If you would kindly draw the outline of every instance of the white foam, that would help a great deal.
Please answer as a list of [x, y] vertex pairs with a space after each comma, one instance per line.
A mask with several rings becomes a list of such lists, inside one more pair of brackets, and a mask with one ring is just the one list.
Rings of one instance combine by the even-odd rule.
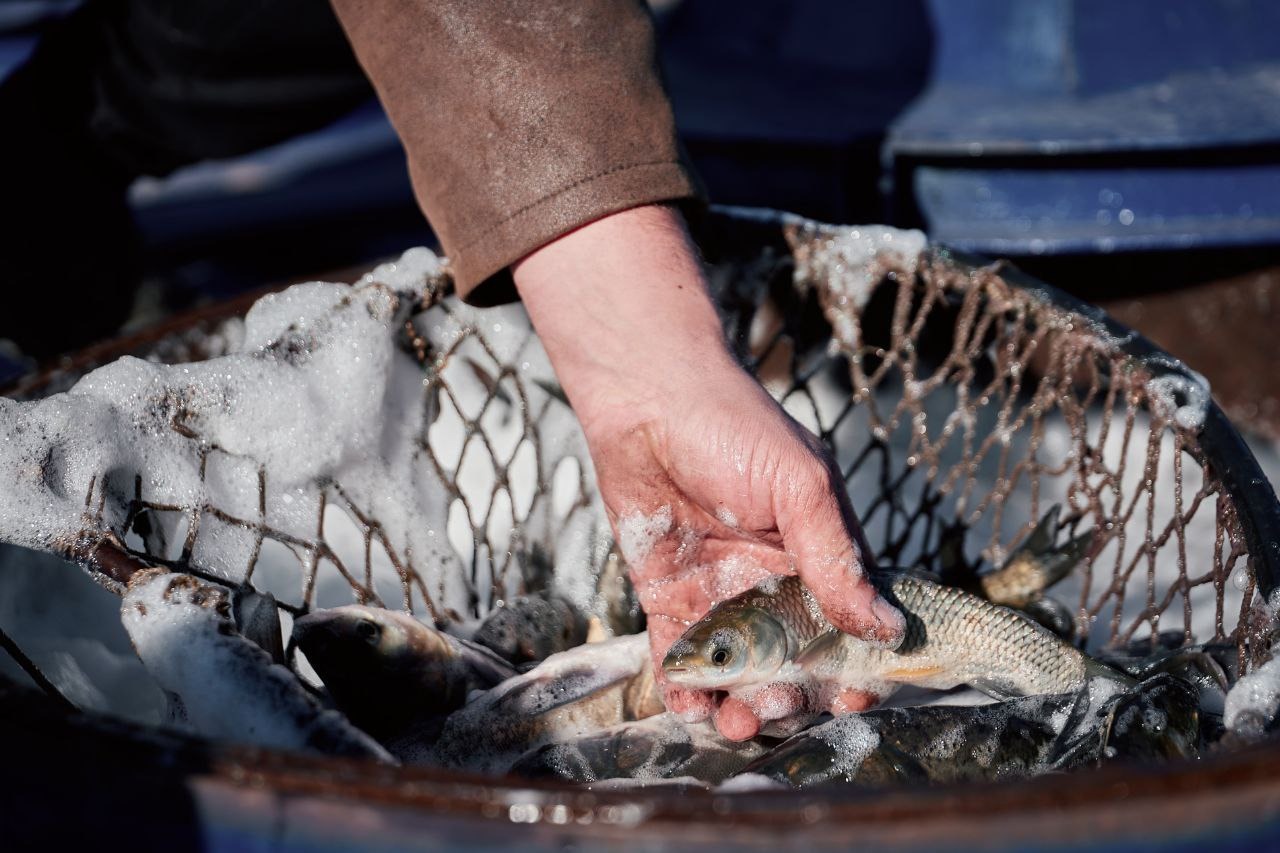
[[802, 286], [815, 281], [826, 282], [837, 306], [845, 309], [834, 314], [833, 340], [851, 350], [859, 345], [859, 326], [853, 319], [856, 311], [866, 305], [885, 273], [892, 270], [911, 275], [928, 243], [924, 232], [872, 225], [846, 227], [818, 226], [806, 222], [799, 227], [804, 240], [797, 245], [795, 278]]
[[[167, 365], [125, 358], [85, 375], [70, 391], [27, 404], [0, 399], [0, 539], [59, 553], [86, 527], [121, 531], [138, 477], [144, 500], [185, 508], [151, 519], [177, 557], [192, 509], [210, 505], [252, 524], [261, 521], [303, 542], [316, 540], [322, 498], [328, 500], [323, 538], [353, 577], [364, 575], [364, 531], [360, 525], [335, 522], [335, 512], [375, 519], [387, 542], [373, 542], [373, 585], [389, 606], [421, 607], [422, 587], [430, 591], [438, 611], [483, 612], [491, 598], [517, 594], [523, 584], [556, 587], [584, 609], [595, 604], [594, 574], [611, 539], [580, 427], [571, 409], [558, 397], [551, 365], [519, 305], [481, 311], [452, 300], [412, 319], [434, 353], [454, 353], [437, 367], [455, 394], [423, 395], [423, 367], [397, 343], [415, 295], [444, 270], [444, 262], [426, 249], [415, 249], [365, 275], [358, 286], [306, 283], [263, 298], [223, 336], [229, 353], [198, 363]], [[256, 553], [255, 581], [269, 584], [283, 602], [301, 604], [307, 553], [268, 541], [260, 550], [251, 528], [202, 512], [193, 557], [197, 565], [236, 581], [244, 578]], [[418, 441], [424, 433], [447, 478], [469, 499], [473, 518], [449, 510], [448, 489]], [[316, 594], [353, 597], [334, 563], [322, 557], [317, 568]], [[532, 577], [509, 564], [535, 547], [554, 558], [554, 577]], [[495, 399], [473, 372], [473, 363], [497, 375], [494, 359], [518, 375], [495, 379], [504, 396]], [[581, 495], [569, 482], [551, 510], [549, 497], [519, 490], [558, 479], [583, 482]], [[477, 418], [489, 445], [472, 440], [470, 456], [460, 468], [465, 418]], [[408, 568], [424, 582], [406, 602], [393, 562]], [[499, 484], [485, 447], [492, 446], [495, 465], [514, 460], [507, 485]], [[259, 505], [259, 469], [265, 471], [265, 518]], [[103, 507], [102, 519], [85, 520], [85, 505]], [[529, 420], [539, 424], [533, 441], [523, 434]], [[472, 524], [481, 525], [485, 541], [476, 546]], [[346, 497], [338, 499], [328, 484], [338, 483]]]
[[863, 761], [879, 747], [881, 740], [879, 733], [865, 720], [859, 714], [845, 714], [810, 730], [810, 734], [831, 747], [837, 755], [832, 767], [834, 772], [843, 773], [856, 771]]
[[1145, 389], [1152, 408], [1163, 417], [1171, 417], [1178, 426], [1194, 434], [1202, 429], [1211, 401], [1211, 392], [1206, 378], [1184, 366], [1187, 375], [1167, 374], [1155, 377], [1146, 382]]
[[779, 781], [763, 775], [751, 773], [742, 773], [726, 780], [714, 788], [717, 793], [741, 793], [776, 790], [786, 790], [791, 787]]
[[431, 279], [441, 275], [447, 267], [447, 261], [424, 247], [415, 247], [404, 252], [397, 260], [381, 264], [363, 276], [359, 284], [381, 283], [399, 291], [412, 291], [420, 289]]
[[1223, 718], [1224, 724], [1228, 730], [1233, 731], [1274, 720], [1280, 708], [1280, 658], [1275, 658], [1241, 678], [1231, 688], [1226, 697]]
[[673, 517], [671, 507], [664, 505], [648, 515], [636, 510], [619, 518], [617, 525], [618, 529], [619, 547], [626, 561], [632, 566], [639, 566], [647, 557], [659, 540], [671, 531]]

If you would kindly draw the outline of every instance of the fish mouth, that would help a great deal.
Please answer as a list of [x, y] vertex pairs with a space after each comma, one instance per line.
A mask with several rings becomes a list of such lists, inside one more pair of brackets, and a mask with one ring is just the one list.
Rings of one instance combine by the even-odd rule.
[[693, 665], [682, 659], [676, 659], [663, 662], [662, 668], [664, 676], [669, 683], [687, 686], [697, 686], [700, 682], [701, 671], [697, 666]]
[[675, 682], [682, 681], [686, 675], [690, 673], [693, 668], [690, 665], [682, 656], [669, 655], [663, 661], [661, 667], [668, 680]]

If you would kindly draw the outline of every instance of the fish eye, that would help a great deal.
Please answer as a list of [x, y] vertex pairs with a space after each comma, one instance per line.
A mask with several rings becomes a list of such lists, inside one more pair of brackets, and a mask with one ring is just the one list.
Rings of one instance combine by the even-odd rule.
[[712, 652], [711, 659], [712, 663], [718, 666], [724, 666], [732, 659], [732, 653], [726, 648], [722, 647], [718, 647]]
[[380, 634], [380, 629], [378, 625], [371, 620], [362, 619], [356, 623], [355, 630], [357, 635], [368, 642], [372, 643], [376, 642]]

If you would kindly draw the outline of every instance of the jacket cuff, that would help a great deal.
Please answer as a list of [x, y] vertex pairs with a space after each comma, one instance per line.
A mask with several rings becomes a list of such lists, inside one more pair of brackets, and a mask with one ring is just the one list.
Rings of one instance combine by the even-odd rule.
[[444, 247], [449, 258], [457, 292], [469, 304], [485, 306], [514, 301], [517, 297], [510, 271], [511, 265], [539, 248], [584, 225], [614, 213], [648, 204], [692, 200], [698, 197], [697, 185], [682, 163], [676, 161], [659, 161], [621, 165], [574, 182], [512, 212], [485, 230], [459, 240], [457, 245]]

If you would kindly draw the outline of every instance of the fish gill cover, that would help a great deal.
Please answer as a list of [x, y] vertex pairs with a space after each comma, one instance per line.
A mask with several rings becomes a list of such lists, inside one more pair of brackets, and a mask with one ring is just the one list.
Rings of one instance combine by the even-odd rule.
[[[474, 310], [448, 295], [448, 265], [424, 248], [370, 271], [355, 287], [311, 282], [262, 299], [244, 316], [210, 330], [203, 360], [183, 360], [182, 347], [159, 346], [90, 371], [60, 393], [0, 403], [0, 539], [86, 561], [101, 542], [151, 563], [231, 586], [248, 585], [278, 598], [286, 632], [294, 615], [354, 601], [403, 610], [463, 635], [502, 602], [526, 593], [558, 593], [613, 634], [640, 628], [621, 570], [671, 526], [670, 514], [622, 519], [616, 549], [597, 494], [585, 440], [521, 308]], [[1201, 380], [1178, 364], [1136, 360], [1099, 314], [1010, 283], [1001, 265], [974, 266], [926, 245], [922, 234], [879, 227], [830, 227], [783, 215], [751, 214], [781, 236], [787, 248], [710, 254], [712, 285], [737, 354], [793, 416], [832, 447], [880, 564], [917, 567], [953, 578], [1002, 566], [1055, 505], [1062, 539], [1094, 531], [1078, 566], [1047, 594], [1065, 611], [1071, 640], [1092, 650], [1201, 643], [1228, 647], [1235, 677], [1268, 660], [1274, 612], [1261, 597], [1233, 499], [1203, 460], [1198, 443], [1210, 397]], [[1230, 721], [1246, 706], [1275, 716], [1273, 667], [1262, 667], [1226, 702]], [[753, 568], [731, 560], [710, 569], [713, 585], [737, 589]], [[874, 746], [862, 727], [844, 722], [832, 738], [857, 752]], [[294, 669], [318, 683], [302, 659]]]

